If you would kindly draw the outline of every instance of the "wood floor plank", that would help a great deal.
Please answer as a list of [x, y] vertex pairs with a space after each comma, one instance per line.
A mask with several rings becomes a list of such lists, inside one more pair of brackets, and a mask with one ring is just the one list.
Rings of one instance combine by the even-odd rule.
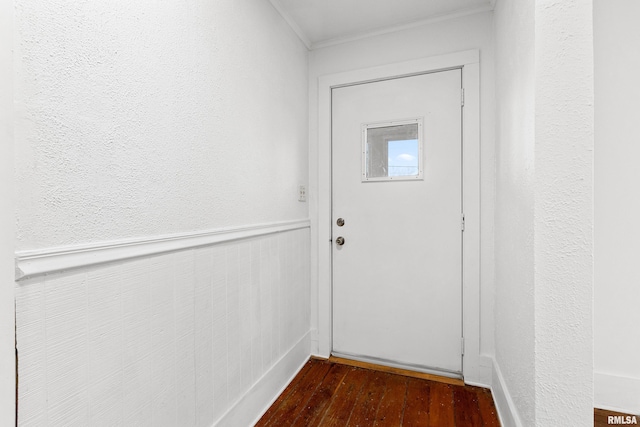
[[454, 403], [454, 409], [455, 425], [458, 426], [483, 427], [483, 422], [480, 413], [478, 403], [478, 398], [475, 391], [469, 388], [461, 387], [453, 387]]
[[482, 419], [484, 427], [500, 427], [499, 421], [496, 408], [490, 390], [486, 389], [480, 389], [477, 392], [480, 415]]
[[430, 392], [429, 413], [430, 421], [431, 425], [441, 427], [455, 427], [455, 423], [453, 399], [453, 389], [455, 386], [439, 383], [432, 383]]
[[402, 425], [408, 427], [428, 427], [431, 425], [429, 421], [430, 382], [411, 378], [407, 381], [407, 396]]
[[329, 361], [311, 359], [301, 370], [296, 377], [256, 425], [260, 427], [315, 427], [341, 427], [345, 426], [370, 427], [423, 427], [427, 426], [448, 427], [489, 427], [500, 426], [490, 390], [471, 386], [459, 386], [340, 364], [336, 364]]
[[328, 362], [317, 362], [312, 365], [310, 370], [306, 375], [303, 382], [300, 387], [295, 388], [290, 394], [279, 406], [271, 418], [263, 424], [257, 424], [266, 427], [273, 427], [290, 426], [297, 417], [304, 406], [308, 401], [322, 381], [332, 365]]
[[351, 427], [370, 427], [374, 422], [381, 399], [384, 394], [386, 386], [385, 377], [386, 373], [372, 371], [361, 391], [357, 399], [347, 425]]
[[385, 392], [381, 399], [376, 416], [374, 427], [396, 427], [402, 425], [402, 419], [404, 411], [406, 397], [407, 383], [407, 377], [391, 374], [387, 374]]
[[343, 385], [337, 391], [330, 405], [327, 409], [323, 418], [319, 424], [323, 427], [341, 427], [346, 426], [355, 406], [358, 397], [364, 385], [366, 378], [370, 373], [362, 369], [352, 367], [343, 380]]
[[263, 426], [271, 418], [283, 402], [289, 397], [292, 392], [303, 384], [305, 376], [310, 372], [315, 363], [311, 360], [309, 360], [298, 373], [276, 400], [264, 414], [256, 425], [257, 426]]
[[324, 414], [325, 409], [328, 407], [332, 399], [343, 382], [343, 380], [350, 368], [344, 365], [332, 364], [328, 372], [325, 376], [321, 384], [316, 389], [309, 399], [301, 409], [300, 413], [291, 425], [294, 427], [305, 427], [318, 426]]
[[606, 411], [601, 409], [595, 408], [594, 411], [594, 427], [602, 427], [607, 425], [607, 416], [609, 411]]

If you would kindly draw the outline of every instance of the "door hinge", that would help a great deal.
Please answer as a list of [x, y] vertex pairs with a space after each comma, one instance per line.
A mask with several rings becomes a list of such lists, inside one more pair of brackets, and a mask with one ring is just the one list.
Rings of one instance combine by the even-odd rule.
[[462, 88], [461, 91], [461, 106], [464, 106], [465, 102], [464, 92], [464, 88]]
[[463, 212], [461, 215], [461, 230], [464, 231], [465, 231], [465, 216]]
[[461, 339], [461, 355], [464, 355], [465, 347], [464, 337], [462, 338]]

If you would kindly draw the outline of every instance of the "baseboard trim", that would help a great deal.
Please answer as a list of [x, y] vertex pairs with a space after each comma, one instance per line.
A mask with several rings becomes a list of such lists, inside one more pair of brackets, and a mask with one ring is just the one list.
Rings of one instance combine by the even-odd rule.
[[276, 222], [239, 227], [223, 228], [201, 232], [183, 233], [158, 236], [147, 238], [127, 239], [84, 245], [76, 245], [38, 250], [16, 252], [15, 257], [16, 270], [15, 279], [19, 281], [41, 275], [100, 264], [188, 249], [221, 243], [310, 227], [310, 219], [281, 222]]
[[[464, 383], [466, 384], [483, 388], [491, 389], [491, 386], [493, 378], [493, 357], [482, 354], [477, 357], [474, 364], [471, 369], [465, 364]], [[466, 372], [470, 370], [473, 372]]]
[[283, 357], [250, 388], [248, 392], [235, 403], [213, 426], [222, 427], [253, 426], [259, 420], [309, 359], [310, 355], [310, 333], [307, 332]]
[[599, 372], [594, 372], [594, 407], [601, 409], [630, 414], [640, 414], [640, 379], [612, 375]]
[[508, 427], [521, 427], [523, 426], [514, 403], [510, 395], [505, 381], [498, 364], [493, 358], [493, 375], [492, 386], [491, 388], [501, 426]]

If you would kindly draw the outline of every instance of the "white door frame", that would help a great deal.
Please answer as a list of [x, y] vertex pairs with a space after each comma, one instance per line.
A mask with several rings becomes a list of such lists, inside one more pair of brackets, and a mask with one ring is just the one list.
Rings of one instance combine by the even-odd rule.
[[480, 338], [480, 105], [479, 50], [471, 50], [439, 56], [321, 76], [319, 80], [318, 107], [319, 115], [318, 138], [318, 213], [316, 226], [318, 231], [317, 249], [318, 261], [318, 356], [329, 357], [332, 349], [332, 288], [331, 199], [331, 90], [336, 87], [461, 67], [464, 91], [462, 167], [463, 175], [463, 208], [465, 216], [465, 229], [463, 235], [463, 290], [463, 332], [464, 338], [463, 375], [473, 378], [478, 378], [480, 366], [479, 342]]

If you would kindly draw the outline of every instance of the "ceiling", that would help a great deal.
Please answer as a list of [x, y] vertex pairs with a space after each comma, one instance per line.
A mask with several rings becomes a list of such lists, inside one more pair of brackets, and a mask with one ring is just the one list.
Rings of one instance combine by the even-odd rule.
[[314, 48], [390, 31], [407, 26], [417, 25], [427, 21], [468, 14], [491, 9], [496, 0], [270, 0], [274, 7], [279, 11], [309, 48]]

